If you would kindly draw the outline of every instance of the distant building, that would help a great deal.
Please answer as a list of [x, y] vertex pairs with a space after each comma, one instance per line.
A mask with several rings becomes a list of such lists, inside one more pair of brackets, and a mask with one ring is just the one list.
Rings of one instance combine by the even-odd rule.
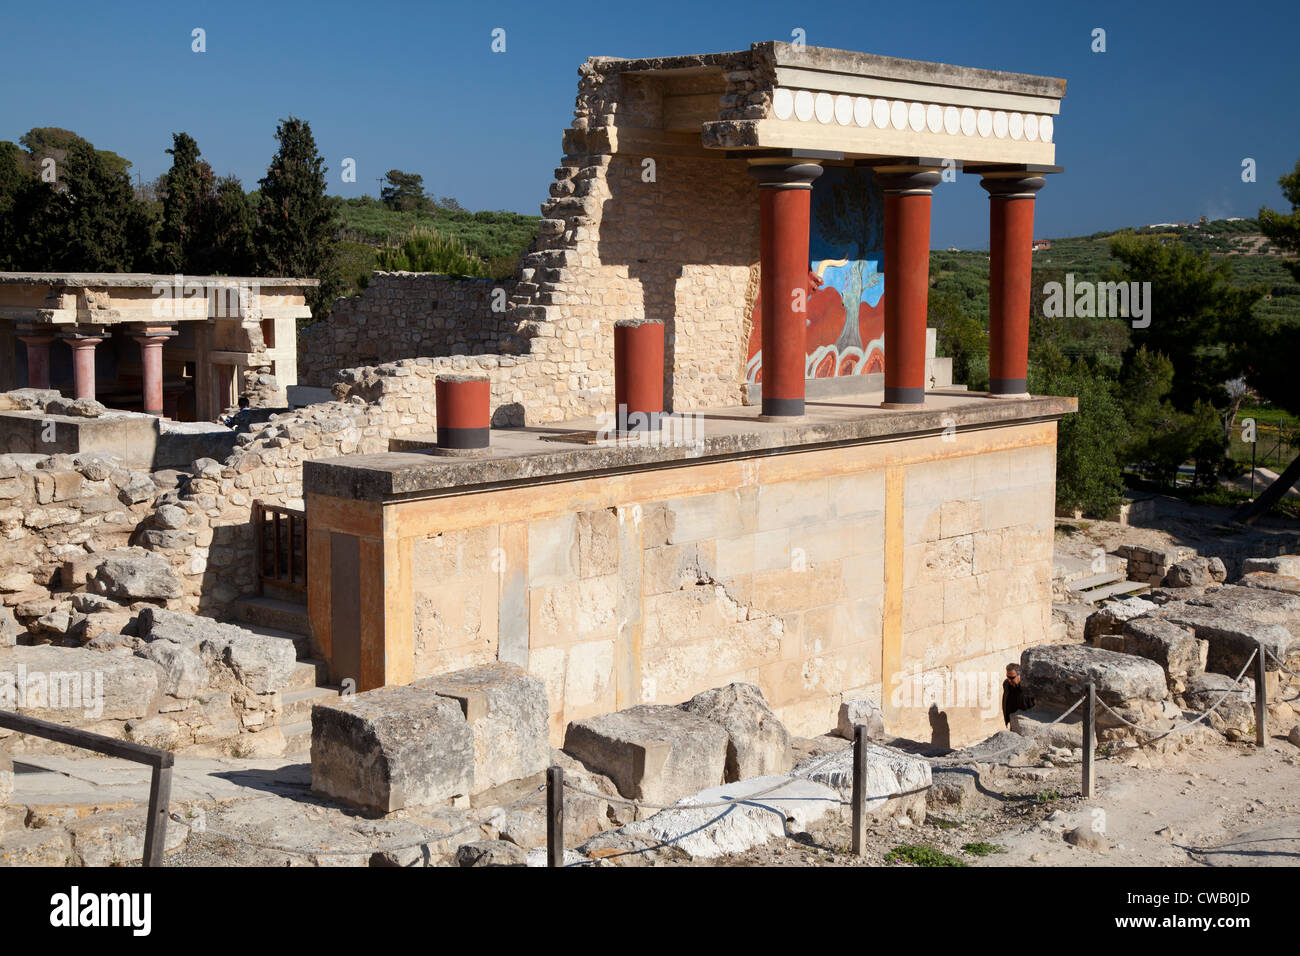
[[1051, 248], [1051, 244], [1049, 240], [1035, 240], [1032, 245], [1032, 251], [1036, 252], [1042, 250], [1047, 250]]

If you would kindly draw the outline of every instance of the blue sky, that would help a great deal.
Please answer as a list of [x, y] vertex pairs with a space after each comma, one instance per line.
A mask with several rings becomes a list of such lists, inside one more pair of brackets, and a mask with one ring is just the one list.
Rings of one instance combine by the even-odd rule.
[[[1284, 205], [1276, 180], [1300, 159], [1300, 60], [1294, 52], [1300, 25], [1300, 4], [1243, 2], [1001, 3], [921, 4], [750, 2], [515, 3], [263, 2], [105, 4], [69, 0], [56, 4], [10, 4], [0, 47], [0, 139], [15, 140], [33, 126], [62, 126], [126, 157], [146, 180], [166, 170], [172, 132], [189, 131], [218, 174], [235, 173], [251, 190], [273, 154], [276, 121], [291, 113], [309, 120], [330, 171], [330, 191], [343, 195], [376, 194], [376, 179], [392, 167], [422, 174], [430, 193], [454, 196], [467, 206], [537, 213], [561, 154], [561, 131], [572, 119], [578, 64], [589, 55], [650, 56], [737, 49], [804, 29], [808, 43], [902, 57], [1065, 77], [1069, 84], [1056, 127], [1057, 161], [1067, 169], [1039, 195], [1037, 232], [1044, 236], [1074, 235], [1146, 222], [1255, 215], [1261, 204]], [[987, 199], [973, 176], [935, 191], [933, 245], [976, 248], [987, 245]], [[357, 160], [357, 183], [339, 182], [343, 157]], [[1241, 182], [1241, 162], [1247, 156], [1257, 161], [1258, 182]], [[506, 53], [491, 52], [491, 30], [506, 29]], [[1106, 29], [1107, 53], [1090, 51], [1095, 27]], [[191, 52], [191, 30], [205, 29], [207, 52]]]

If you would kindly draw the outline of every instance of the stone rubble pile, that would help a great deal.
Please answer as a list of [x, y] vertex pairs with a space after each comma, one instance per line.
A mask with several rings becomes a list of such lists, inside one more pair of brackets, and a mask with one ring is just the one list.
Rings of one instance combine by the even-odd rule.
[[[1014, 716], [1012, 730], [1044, 734], [1053, 715], [1076, 700], [1089, 679], [1097, 682], [1099, 695], [1132, 722], [1161, 731], [1205, 713], [1228, 692], [1223, 702], [1207, 719], [1208, 726], [1234, 741], [1254, 734], [1254, 663], [1234, 689], [1234, 682], [1259, 647], [1266, 655], [1269, 730], [1285, 733], [1299, 722], [1300, 681], [1287, 671], [1300, 672], [1300, 555], [1241, 559], [1242, 576], [1230, 585], [1224, 560], [1170, 548], [1158, 553], [1128, 546], [1119, 550], [1129, 559], [1129, 578], [1147, 576], [1161, 586], [1148, 593], [1088, 609], [1082, 631], [1087, 644], [1026, 649], [1022, 658], [1026, 682], [1040, 707]], [[1102, 707], [1098, 716], [1099, 736], [1104, 740], [1133, 734]], [[1051, 732], [1052, 737], [1073, 742], [1080, 734], [1080, 724], [1069, 720]]]

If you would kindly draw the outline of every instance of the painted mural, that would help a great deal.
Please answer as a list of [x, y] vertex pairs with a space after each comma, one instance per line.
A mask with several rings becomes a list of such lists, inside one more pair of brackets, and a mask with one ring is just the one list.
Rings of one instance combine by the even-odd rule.
[[[883, 197], [868, 168], [827, 167], [814, 183], [811, 199], [809, 265], [807, 289], [807, 337], [806, 378], [819, 378], [880, 372], [884, 371]], [[761, 327], [761, 295], [754, 304], [746, 372], [747, 382], [762, 382]]]

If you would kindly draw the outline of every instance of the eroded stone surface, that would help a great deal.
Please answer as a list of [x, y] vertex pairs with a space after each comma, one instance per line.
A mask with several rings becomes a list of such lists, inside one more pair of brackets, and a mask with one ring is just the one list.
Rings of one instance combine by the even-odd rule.
[[792, 765], [789, 733], [769, 707], [760, 690], [752, 684], [735, 683], [700, 693], [681, 706], [683, 710], [708, 719], [722, 726], [728, 736], [725, 778], [729, 782], [775, 773], [785, 773]]
[[387, 813], [404, 807], [433, 805], [470, 795], [474, 773], [474, 735], [458, 703], [429, 688], [411, 685], [384, 687], [312, 706], [312, 791], [365, 809]]
[[1028, 647], [1022, 655], [1023, 680], [1029, 692], [1040, 704], [1047, 703], [1068, 706], [1084, 695], [1089, 682], [1096, 684], [1098, 696], [1110, 705], [1121, 705], [1134, 700], [1161, 701], [1168, 695], [1164, 670], [1152, 661], [1131, 655], [1082, 645]]
[[544, 683], [514, 664], [499, 662], [418, 681], [416, 685], [457, 701], [474, 735], [474, 772], [472, 793], [477, 793], [510, 781], [526, 778], [546, 770], [550, 760], [548, 705]]
[[669, 803], [723, 781], [729, 735], [719, 724], [675, 707], [660, 705], [641, 705], [621, 711], [569, 723], [563, 749], [593, 770], [609, 777], [624, 797], [655, 803]]

